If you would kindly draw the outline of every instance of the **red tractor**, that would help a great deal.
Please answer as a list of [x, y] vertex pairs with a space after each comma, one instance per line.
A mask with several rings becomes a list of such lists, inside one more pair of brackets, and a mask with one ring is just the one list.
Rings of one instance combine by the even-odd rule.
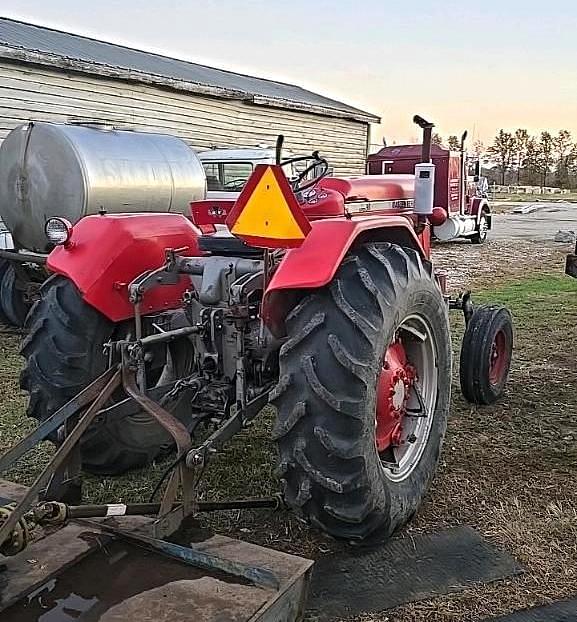
[[437, 145], [397, 145], [383, 148], [376, 153], [368, 156], [367, 165], [367, 174], [384, 175], [412, 174], [416, 163], [430, 159], [435, 166], [433, 174], [435, 178], [433, 203], [434, 209], [430, 219], [433, 236], [440, 241], [447, 241], [459, 238], [466, 238], [477, 244], [484, 243], [491, 228], [491, 212], [487, 197], [488, 184], [486, 178], [480, 176], [479, 160], [468, 158], [465, 149], [466, 131], [461, 138], [461, 146], [458, 152], [449, 150]]
[[[289, 183], [281, 168], [295, 160], [281, 161], [279, 141], [277, 165], [259, 165], [236, 202], [206, 201], [193, 204], [191, 220], [177, 214], [88, 215], [74, 226], [59, 218], [48, 219], [45, 232], [55, 247], [47, 262], [52, 275], [27, 320], [29, 332], [22, 349], [26, 361], [21, 383], [30, 396], [28, 414], [42, 422], [32, 440], [49, 437], [60, 445], [59, 458], [33, 488], [24, 506], [31, 507], [34, 492], [50, 481], [44, 501], [62, 497], [65, 487], [51, 484], [72, 482], [74, 458], [93, 474], [115, 474], [147, 464], [176, 445], [177, 454], [166, 473], [172, 475], [161, 507], [150, 505], [149, 510], [171, 515], [181, 483], [180, 519], [197, 508], [192, 495], [196, 476], [225, 441], [248, 426], [269, 402], [277, 408], [273, 436], [278, 448], [278, 466], [286, 504], [313, 525], [334, 536], [351, 540], [387, 537], [409, 520], [422, 502], [438, 464], [451, 403], [452, 357], [448, 309], [462, 309], [467, 324], [461, 358], [461, 382], [464, 395], [471, 403], [488, 404], [500, 397], [508, 375], [512, 348], [512, 320], [506, 308], [489, 304], [474, 309], [468, 294], [452, 300], [445, 291], [445, 278], [435, 273], [430, 256], [431, 164], [416, 165], [415, 175], [327, 178], [328, 163], [315, 152], [312, 165]], [[0, 542], [20, 523], [24, 510], [18, 510], [0, 530]], [[0, 460], [0, 472], [26, 449], [32, 441]], [[203, 422], [214, 431], [201, 442], [196, 435]], [[425, 145], [431, 135], [425, 126]]]

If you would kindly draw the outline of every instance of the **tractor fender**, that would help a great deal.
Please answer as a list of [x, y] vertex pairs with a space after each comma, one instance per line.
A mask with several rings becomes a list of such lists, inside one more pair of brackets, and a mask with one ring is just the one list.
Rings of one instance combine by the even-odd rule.
[[[51, 272], [68, 277], [79, 290], [84, 300], [115, 323], [133, 317], [135, 309], [128, 299], [128, 284], [141, 274], [164, 265], [166, 249], [179, 249], [182, 254], [189, 256], [199, 256], [198, 239], [200, 232], [184, 215], [165, 213], [123, 214], [87, 216], [74, 225], [70, 241], [64, 246], [58, 246], [48, 255], [47, 266]], [[182, 276], [177, 284], [158, 287], [145, 293], [141, 306], [142, 313], [154, 313], [180, 306], [182, 295], [191, 282]]]
[[426, 229], [424, 245], [416, 234], [411, 219], [400, 215], [385, 215], [387, 216], [364, 217], [357, 220], [340, 218], [336, 219], [324, 219], [311, 222], [311, 230], [300, 247], [288, 250], [274, 274], [264, 295], [261, 315], [268, 327], [275, 336], [280, 337], [285, 334], [284, 321], [287, 314], [302, 294], [302, 290], [313, 290], [327, 285], [333, 278], [344, 257], [353, 244], [360, 241], [386, 241], [413, 248], [419, 252], [424, 258], [428, 258], [429, 236]]

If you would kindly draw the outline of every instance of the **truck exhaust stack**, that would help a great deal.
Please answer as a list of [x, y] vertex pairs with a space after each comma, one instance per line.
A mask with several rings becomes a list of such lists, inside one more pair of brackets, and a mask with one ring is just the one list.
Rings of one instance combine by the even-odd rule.
[[418, 115], [414, 115], [413, 121], [423, 129], [423, 133], [422, 152], [421, 156], [422, 162], [415, 166], [414, 210], [419, 218], [430, 216], [433, 212], [435, 170], [435, 166], [431, 161], [431, 147], [433, 123], [427, 121]]

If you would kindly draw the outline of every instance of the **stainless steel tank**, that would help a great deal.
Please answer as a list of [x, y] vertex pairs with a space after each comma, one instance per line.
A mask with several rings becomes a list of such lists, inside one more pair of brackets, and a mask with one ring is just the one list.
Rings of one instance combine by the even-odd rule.
[[75, 223], [83, 217], [104, 210], [109, 213], [134, 212], [172, 212], [187, 213], [189, 201], [205, 199], [206, 185], [204, 170], [195, 153], [180, 139], [166, 135], [117, 130], [112, 128], [38, 122], [17, 126], [6, 138], [0, 148], [0, 214], [18, 247], [40, 252], [48, 251], [44, 230], [45, 221], [51, 216], [61, 216]]

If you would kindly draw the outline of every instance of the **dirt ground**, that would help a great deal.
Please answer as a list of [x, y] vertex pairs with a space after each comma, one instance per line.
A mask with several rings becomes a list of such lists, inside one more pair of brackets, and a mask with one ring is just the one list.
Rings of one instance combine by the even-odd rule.
[[[565, 255], [570, 246], [521, 238], [517, 239], [493, 239], [481, 247], [462, 242], [434, 247], [436, 267], [448, 270], [451, 289], [473, 289], [479, 301], [494, 300], [507, 304], [515, 317], [516, 332], [514, 361], [506, 396], [496, 405], [484, 408], [471, 407], [460, 397], [457, 380], [458, 354], [463, 322], [456, 314], [454, 321], [455, 376], [453, 405], [442, 462], [432, 490], [415, 519], [400, 536], [468, 523], [495, 545], [511, 553], [527, 570], [521, 577], [469, 588], [454, 594], [357, 619], [357, 622], [462, 621], [476, 620], [577, 594], [577, 349], [577, 282], [562, 275]], [[202, 485], [202, 495], [209, 499], [268, 494], [279, 489], [273, 471], [274, 450], [269, 439], [271, 413], [235, 439], [207, 470]], [[267, 546], [316, 558], [345, 546], [319, 534], [284, 512], [231, 512], [202, 519], [203, 525]], [[17, 388], [19, 335], [1, 334], [0, 339], [0, 452], [30, 428], [23, 415], [25, 398]], [[134, 501], [146, 495], [163, 470], [162, 463], [119, 479], [87, 479], [86, 498], [92, 501]], [[11, 472], [11, 478], [27, 483], [50, 450], [46, 448]]]

